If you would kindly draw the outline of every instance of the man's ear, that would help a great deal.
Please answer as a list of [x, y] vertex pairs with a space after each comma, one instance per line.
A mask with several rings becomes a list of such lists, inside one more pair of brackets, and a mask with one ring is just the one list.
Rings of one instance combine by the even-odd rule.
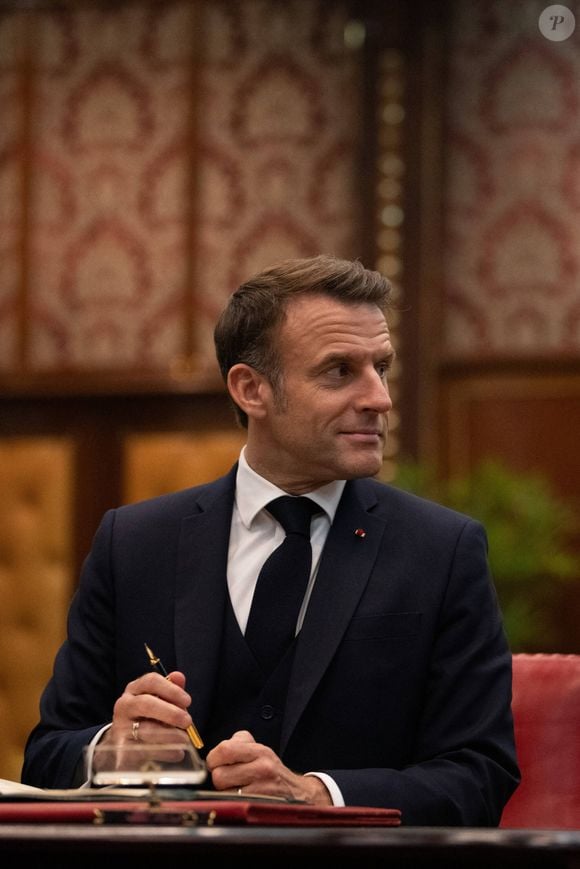
[[259, 419], [264, 417], [266, 413], [265, 399], [271, 392], [271, 388], [265, 377], [250, 366], [244, 363], [238, 363], [229, 370], [227, 380], [227, 386], [232, 400], [246, 413], [249, 418]]

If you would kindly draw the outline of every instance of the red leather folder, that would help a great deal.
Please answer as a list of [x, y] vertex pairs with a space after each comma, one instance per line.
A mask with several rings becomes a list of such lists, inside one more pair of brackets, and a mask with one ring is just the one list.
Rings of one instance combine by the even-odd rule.
[[207, 825], [332, 826], [400, 826], [402, 813], [398, 809], [353, 806], [347, 807], [317, 807], [299, 803], [213, 799], [189, 801], [185, 800], [150, 803], [146, 801], [74, 801], [0, 802], [0, 823], [117, 823]]

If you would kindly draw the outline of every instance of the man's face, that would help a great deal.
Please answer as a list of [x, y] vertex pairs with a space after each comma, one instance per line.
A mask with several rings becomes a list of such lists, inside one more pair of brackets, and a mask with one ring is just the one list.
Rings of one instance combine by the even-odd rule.
[[386, 376], [394, 355], [385, 318], [379, 308], [371, 304], [344, 304], [323, 295], [298, 297], [290, 302], [277, 338], [282, 374], [280, 390], [275, 394], [269, 386], [264, 391], [263, 415], [251, 423], [246, 456], [252, 467], [285, 490], [297, 493], [315, 488], [333, 480], [374, 475], [380, 470], [387, 431], [387, 415], [392, 405], [388, 390]]

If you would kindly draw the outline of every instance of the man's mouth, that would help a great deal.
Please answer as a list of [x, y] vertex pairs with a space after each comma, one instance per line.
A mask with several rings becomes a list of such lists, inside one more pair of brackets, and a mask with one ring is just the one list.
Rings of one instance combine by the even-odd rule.
[[380, 430], [374, 429], [358, 429], [360, 430], [345, 431], [340, 434], [355, 442], [376, 444], [383, 438], [383, 434]]

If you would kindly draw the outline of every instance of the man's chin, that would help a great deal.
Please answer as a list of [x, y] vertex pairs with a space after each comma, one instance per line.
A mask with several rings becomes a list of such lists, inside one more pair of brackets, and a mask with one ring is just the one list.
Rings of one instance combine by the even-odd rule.
[[365, 477], [372, 477], [377, 475], [381, 470], [383, 466], [383, 454], [374, 456], [358, 456], [347, 463], [348, 467], [347, 472], [343, 479], [355, 479]]

